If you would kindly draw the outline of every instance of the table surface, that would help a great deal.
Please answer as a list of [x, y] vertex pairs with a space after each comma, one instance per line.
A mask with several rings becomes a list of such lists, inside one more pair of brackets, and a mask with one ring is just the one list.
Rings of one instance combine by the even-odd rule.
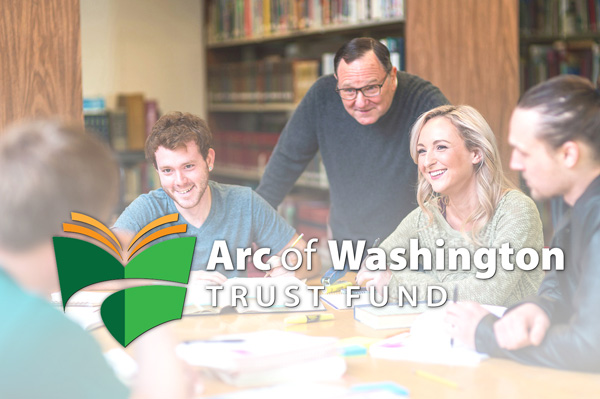
[[[430, 397], [441, 398], [531, 398], [600, 397], [600, 374], [577, 373], [523, 365], [503, 359], [487, 359], [475, 367], [450, 366], [378, 359], [367, 356], [347, 357], [347, 369], [343, 382], [348, 386], [359, 383], [378, 381], [394, 381], [409, 389], [412, 398]], [[400, 330], [375, 330], [353, 319], [353, 310], [335, 310], [327, 309], [335, 315], [335, 320], [308, 324], [286, 325], [283, 320], [291, 313], [237, 314], [198, 316], [186, 316], [181, 320], [173, 321], [178, 340], [206, 339], [219, 334], [229, 334], [274, 329], [297, 332], [313, 336], [333, 336], [341, 338], [360, 336], [384, 338]], [[208, 396], [233, 391], [237, 389], [216, 380], [207, 378], [203, 380], [205, 387], [204, 395]], [[426, 379], [415, 374], [415, 370], [422, 370], [445, 378], [457, 383], [459, 388], [454, 388]], [[109, 335], [105, 328], [100, 328], [93, 333], [106, 350], [117, 345], [115, 340]]]

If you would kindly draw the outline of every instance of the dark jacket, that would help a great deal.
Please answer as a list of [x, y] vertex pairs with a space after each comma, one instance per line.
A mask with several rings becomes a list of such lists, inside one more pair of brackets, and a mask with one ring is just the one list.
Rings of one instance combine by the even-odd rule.
[[503, 357], [529, 364], [563, 369], [592, 372], [600, 372], [600, 177], [597, 177], [576, 202], [571, 210], [564, 215], [558, 226], [552, 242], [552, 248], [561, 248], [564, 253], [564, 271], [548, 271], [536, 297], [526, 300], [540, 306], [549, 316], [551, 324], [542, 343], [536, 347], [528, 347], [513, 351], [504, 350], [498, 347], [493, 330], [493, 323], [498, 319], [491, 315], [486, 316], [479, 324], [476, 331], [476, 349], [495, 357]]

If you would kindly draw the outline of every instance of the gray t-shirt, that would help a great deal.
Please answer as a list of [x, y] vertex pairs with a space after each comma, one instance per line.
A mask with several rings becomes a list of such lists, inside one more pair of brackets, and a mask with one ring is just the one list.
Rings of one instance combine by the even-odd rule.
[[[206, 221], [198, 229], [189, 223], [180, 215], [178, 222], [160, 225], [158, 229], [184, 223], [188, 224], [186, 233], [171, 234], [155, 241], [157, 242], [176, 237], [197, 237], [192, 265], [192, 270], [205, 270], [212, 250], [214, 240], [225, 240], [234, 266], [237, 270], [231, 271], [224, 270], [221, 264], [215, 269], [228, 277], [245, 276], [245, 271], [238, 271], [236, 263], [236, 249], [251, 248], [252, 243], [256, 243], [260, 248], [271, 248], [271, 255], [280, 252], [296, 233], [270, 205], [248, 187], [220, 184], [209, 180], [212, 197], [212, 205]], [[163, 216], [178, 212], [173, 200], [161, 188], [140, 196], [127, 207], [114, 224], [113, 228], [136, 233], [149, 223]], [[151, 230], [147, 235], [155, 230]]]

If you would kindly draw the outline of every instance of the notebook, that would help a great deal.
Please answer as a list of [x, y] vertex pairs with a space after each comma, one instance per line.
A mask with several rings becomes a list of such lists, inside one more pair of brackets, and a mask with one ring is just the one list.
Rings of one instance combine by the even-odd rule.
[[354, 307], [354, 319], [363, 323], [374, 329], [408, 328], [418, 316], [427, 310], [428, 308], [426, 303], [420, 303], [415, 308], [407, 304], [400, 306], [397, 304], [391, 304], [381, 307], [376, 307], [369, 305], [359, 305]]
[[[228, 279], [223, 285], [223, 289], [215, 291], [214, 297], [208, 286], [215, 286], [211, 283], [197, 282], [190, 284], [185, 301], [184, 314], [188, 315], [217, 314], [226, 309], [231, 309], [238, 313], [301, 312], [325, 310], [324, 306], [314, 299], [313, 291], [309, 290], [305, 283], [295, 277], [289, 277], [267, 278], [236, 278]], [[240, 292], [245, 291], [244, 300], [233, 300], [232, 296], [235, 291]], [[290, 289], [294, 287], [298, 289]]]
[[[456, 340], [452, 347], [450, 337], [445, 331], [444, 317], [446, 312], [442, 309], [430, 309], [416, 318], [413, 323], [410, 333], [403, 333], [381, 341], [370, 346], [369, 351], [371, 356], [379, 358], [437, 364], [468, 366], [476, 366], [489, 355], [476, 352]], [[506, 308], [495, 306], [484, 306], [496, 315], [501, 315]]]
[[320, 381], [340, 378], [346, 370], [345, 360], [338, 355], [337, 338], [331, 337], [314, 337], [298, 333], [276, 330], [265, 330], [256, 332], [216, 336], [209, 340], [193, 341], [177, 345], [176, 353], [191, 365], [206, 369], [223, 381], [236, 386], [253, 386], [294, 381]]

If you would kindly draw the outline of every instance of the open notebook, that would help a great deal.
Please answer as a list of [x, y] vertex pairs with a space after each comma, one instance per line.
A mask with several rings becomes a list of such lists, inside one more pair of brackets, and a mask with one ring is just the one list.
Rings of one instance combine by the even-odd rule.
[[[186, 298], [184, 310], [184, 315], [197, 314], [218, 314], [228, 307], [239, 313], [299, 312], [326, 310], [324, 306], [314, 298], [313, 291], [309, 290], [304, 282], [294, 277], [265, 278], [233, 278], [226, 281], [223, 285], [223, 289], [215, 291], [215, 299], [211, 290], [206, 287], [215, 285], [199, 282], [190, 284]], [[243, 296], [243, 300], [234, 300], [233, 296], [235, 290]]]
[[[482, 354], [468, 348], [459, 342], [455, 341], [452, 347], [450, 336], [446, 334], [444, 325], [445, 309], [430, 309], [416, 318], [412, 325], [410, 333], [403, 333], [371, 345], [369, 351], [371, 356], [380, 358], [428, 363], [451, 365], [474, 366], [489, 356]], [[484, 306], [491, 312], [499, 316], [503, 314], [506, 308], [495, 306]]]

